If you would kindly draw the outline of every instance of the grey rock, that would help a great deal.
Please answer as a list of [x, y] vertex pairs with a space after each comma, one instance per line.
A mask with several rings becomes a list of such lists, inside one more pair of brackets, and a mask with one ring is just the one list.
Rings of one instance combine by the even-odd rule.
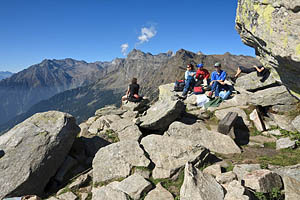
[[258, 164], [238, 164], [240, 165], [235, 165], [233, 169], [233, 172], [238, 176], [236, 177], [240, 180], [243, 180], [244, 179], [244, 175], [250, 172], [261, 169], [260, 165]]
[[145, 198], [145, 200], [174, 200], [174, 198], [170, 192], [163, 187], [162, 187], [161, 183], [159, 183], [157, 184], [155, 189], [150, 191]]
[[281, 177], [277, 174], [269, 170], [264, 169], [260, 169], [260, 170], [253, 171], [246, 174], [245, 174], [243, 179], [246, 187], [248, 187], [258, 192], [265, 192], [263, 193], [271, 192], [273, 188], [281, 188], [282, 186], [282, 182]]
[[288, 119], [290, 118], [284, 115], [272, 114], [270, 114], [270, 115], [273, 120], [280, 128], [288, 131], [292, 131], [292, 132], [296, 131], [295, 127], [292, 124], [292, 120]]
[[280, 131], [280, 130], [277, 129], [275, 130], [268, 131], [269, 134], [276, 136], [281, 136], [282, 135]]
[[145, 98], [141, 101], [136, 103], [135, 102], [123, 101], [122, 104], [121, 108], [124, 110], [135, 111], [139, 111], [137, 112], [141, 113], [148, 109], [148, 104], [150, 103], [149, 99]]
[[138, 117], [138, 112], [136, 111], [128, 111], [126, 112], [122, 115], [120, 116], [123, 118], [134, 118]]
[[118, 136], [118, 138], [121, 140], [119, 141], [131, 140], [138, 141], [142, 135], [142, 133], [139, 129], [137, 125], [132, 125], [128, 127], [127, 127], [121, 131], [117, 132]]
[[51, 197], [46, 200], [59, 200], [55, 197]]
[[151, 130], [155, 130], [162, 131], [166, 129], [171, 123], [177, 119], [184, 110], [184, 105], [182, 101], [158, 101], [154, 104], [153, 104], [149, 110], [147, 110], [147, 114], [144, 116], [140, 118], [142, 122], [140, 126], [143, 128]]
[[297, 164], [297, 165], [282, 167], [274, 169], [273, 171], [278, 174], [282, 177], [286, 177], [287, 176], [295, 179], [300, 182], [300, 164]]
[[289, 137], [285, 137], [287, 138], [281, 138], [276, 141], [276, 150], [284, 149], [289, 148], [294, 148], [296, 144], [296, 142], [291, 140]]
[[216, 181], [211, 175], [202, 173], [201, 171], [195, 168], [192, 164], [186, 163], [184, 173], [184, 181], [182, 187], [181, 185], [180, 194], [180, 199], [183, 200], [190, 200], [194, 199], [201, 200], [222, 200], [224, 199], [224, 195], [223, 188]]
[[72, 190], [76, 190], [87, 185], [92, 179], [93, 178], [89, 175], [93, 172], [89, 172], [91, 173], [87, 173], [80, 176], [73, 181], [69, 186], [70, 189]]
[[121, 115], [125, 113], [127, 111], [123, 110], [122, 110], [118, 108], [114, 105], [108, 105], [110, 106], [106, 106], [100, 109], [99, 109], [95, 112], [95, 116], [102, 117], [100, 116], [111, 115]]
[[263, 131], [265, 130], [265, 127], [263, 122], [259, 114], [256, 109], [250, 114], [249, 118], [250, 116], [250, 120], [252, 120], [257, 130], [262, 132]]
[[285, 200], [296, 200], [300, 199], [300, 189], [299, 191], [300, 186], [300, 182], [290, 177], [286, 177], [288, 176], [284, 177], [283, 178], [284, 188], [285, 196]]
[[292, 122], [292, 124], [297, 131], [300, 132], [300, 115], [298, 115]]
[[174, 83], [170, 83], [168, 84], [161, 85], [158, 87], [159, 91], [159, 100], [162, 101], [173, 101], [177, 99], [178, 98], [174, 96], [177, 94], [177, 95], [181, 95], [182, 92], [175, 92], [174, 89]]
[[139, 175], [145, 178], [145, 179], [149, 179], [151, 174], [151, 171], [149, 170], [139, 168], [135, 168], [134, 173]]
[[242, 88], [248, 91], [252, 91], [262, 89], [262, 88], [276, 84], [277, 82], [272, 76], [268, 77], [269, 78], [265, 80], [267, 81], [262, 82], [259, 80], [263, 77], [258, 77], [256, 72], [252, 72], [252, 73], [247, 74], [240, 77], [236, 80], [236, 82], [235, 86], [238, 87]]
[[63, 200], [76, 200], [79, 198], [72, 192], [67, 192], [62, 194], [56, 197], [58, 197], [58, 199]]
[[256, 105], [260, 105], [264, 107], [267, 106], [273, 106], [273, 110], [283, 112], [296, 108], [295, 103], [296, 105], [297, 101], [293, 96], [292, 97], [286, 88], [285, 86], [277, 86], [279, 87], [274, 87], [255, 92], [254, 94], [250, 96], [250, 103]]
[[88, 198], [88, 193], [81, 193], [80, 195], [80, 199], [83, 200], [87, 200]]
[[225, 186], [227, 192], [225, 196], [224, 200], [248, 200], [250, 199], [246, 194], [245, 196], [245, 191], [246, 191], [244, 187], [243, 187], [239, 181], [235, 180], [229, 183], [229, 184]]
[[92, 157], [93, 158], [100, 148], [104, 147], [110, 144], [108, 141], [98, 136], [90, 135], [86, 137], [80, 137], [80, 138], [83, 142], [85, 151], [88, 157]]
[[92, 123], [88, 130], [90, 133], [95, 134], [96, 134], [101, 131], [106, 131], [104, 130], [110, 129], [110, 127], [112, 123], [121, 119], [120, 116], [116, 115], [105, 115], [107, 116], [102, 116], [97, 119], [97, 120]]
[[141, 176], [137, 174], [133, 174], [119, 183], [113, 186], [114, 188], [119, 190], [129, 195], [132, 199], [136, 200], [140, 199], [141, 195], [145, 192], [148, 192], [152, 187], [151, 183], [146, 180]]
[[219, 164], [216, 164], [209, 166], [204, 169], [203, 172], [204, 173], [212, 175], [213, 177], [217, 177], [217, 176], [221, 175], [222, 171], [221, 170], [221, 166]]
[[81, 123], [79, 126], [81, 130], [80, 131], [79, 136], [84, 136], [88, 134], [88, 131], [90, 124], [85, 123]]
[[239, 148], [232, 139], [228, 136], [217, 132], [211, 131], [206, 130], [202, 128], [201, 124], [196, 123], [192, 125], [188, 125], [180, 122], [175, 122], [170, 125], [168, 130], [166, 131], [164, 135], [171, 137], [185, 139], [190, 139], [188, 140], [195, 142], [193, 143], [199, 144], [203, 146], [211, 151], [223, 154], [228, 154], [241, 153], [241, 150]]
[[129, 197], [123, 192], [115, 189], [111, 186], [109, 185], [98, 188], [93, 188], [92, 191], [92, 200], [129, 200]]
[[151, 163], [145, 156], [143, 150], [139, 146], [138, 142], [134, 141], [123, 141], [121, 142], [115, 143], [102, 148], [98, 151], [93, 161], [93, 182], [96, 183], [107, 181], [124, 177], [126, 177], [130, 174], [130, 170], [131, 170], [133, 166], [141, 166], [146, 167]]
[[76, 136], [80, 130], [76, 124], [75, 119], [70, 114], [54, 111], [50, 111], [48, 112], [36, 114], [15, 127], [0, 137], [0, 148], [4, 151], [5, 155], [0, 160], [0, 182], [1, 188], [0, 195], [0, 199], [6, 196], [20, 196], [28, 194], [35, 194], [39, 195], [43, 193], [44, 189], [50, 178], [54, 176], [58, 168], [63, 162], [71, 147]]
[[56, 181], [60, 182], [64, 181], [65, 176], [69, 171], [70, 170], [75, 167], [78, 163], [78, 161], [70, 156], [67, 156], [60, 168], [58, 170], [54, 178]]
[[149, 155], [151, 160], [155, 163], [155, 167], [152, 174], [153, 178], [157, 179], [160, 178], [168, 178], [173, 176], [178, 170], [184, 166], [186, 162], [201, 162], [209, 155], [209, 151], [203, 147], [189, 140], [157, 135], [150, 135], [142, 139], [141, 143], [146, 151]]
[[217, 176], [216, 177], [216, 181], [221, 184], [226, 184], [231, 182], [235, 180], [237, 180], [237, 176], [234, 172], [230, 171], [228, 172], [226, 172], [221, 174]]

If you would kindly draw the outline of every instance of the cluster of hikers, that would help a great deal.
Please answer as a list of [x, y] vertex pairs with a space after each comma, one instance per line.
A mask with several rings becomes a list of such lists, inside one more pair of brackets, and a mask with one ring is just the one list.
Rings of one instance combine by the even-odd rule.
[[[222, 70], [221, 63], [217, 62], [214, 66], [215, 70], [210, 74], [208, 70], [204, 68], [204, 64], [200, 63], [196, 65], [197, 68], [196, 72], [193, 64], [188, 64], [185, 73], [185, 80], [179, 80], [175, 82], [174, 91], [182, 91], [182, 95], [177, 97], [182, 99], [186, 99], [189, 92], [197, 95], [206, 93], [206, 91], [209, 91], [205, 97], [211, 100], [227, 100], [232, 93], [233, 89], [232, 85], [226, 83], [227, 75], [226, 71]], [[250, 68], [239, 66], [236, 73], [233, 77], [228, 77], [231, 83], [235, 84], [236, 80], [240, 75], [242, 73], [249, 73], [257, 71], [257, 76], [262, 77], [260, 81], [263, 82], [267, 79], [270, 74], [270, 71], [262, 66], [254, 66]], [[139, 102], [144, 98], [139, 95], [139, 90], [140, 86], [137, 83], [137, 79], [133, 78], [126, 92], [126, 95], [122, 97], [122, 101]]]
[[[226, 71], [222, 70], [221, 63], [217, 62], [214, 66], [215, 69], [210, 76], [210, 73], [204, 67], [202, 63], [196, 65], [198, 69], [195, 72], [193, 64], [188, 64], [187, 69], [185, 73], [185, 80], [176, 81], [174, 89], [176, 91], [183, 91], [180, 98], [185, 99], [189, 91], [190, 92], [196, 94], [203, 94], [207, 91], [210, 91], [207, 95], [208, 98], [212, 99], [214, 94], [214, 98], [220, 98], [225, 101], [231, 94], [233, 89], [231, 85], [226, 84], [227, 75]], [[263, 78], [259, 81], [263, 82], [267, 79], [270, 73], [268, 69], [267, 69], [262, 66], [258, 66], [254, 65], [254, 66], [250, 68], [242, 67], [244, 66], [239, 66], [236, 73], [233, 77], [228, 77], [230, 81], [234, 84], [241, 73], [249, 73], [257, 71], [258, 76], [261, 76]]]

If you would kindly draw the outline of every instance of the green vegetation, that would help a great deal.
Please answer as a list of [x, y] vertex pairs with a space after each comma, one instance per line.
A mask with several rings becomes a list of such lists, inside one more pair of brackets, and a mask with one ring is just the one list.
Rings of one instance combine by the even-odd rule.
[[112, 182], [116, 181], [120, 182], [126, 178], [124, 177], [120, 177], [122, 178], [117, 178], [101, 182], [97, 182], [93, 184], [93, 187], [98, 188], [96, 187], [101, 187], [107, 185]]
[[268, 142], [264, 143], [264, 146], [265, 148], [276, 149], [276, 142]]
[[253, 127], [250, 127], [249, 129], [251, 137], [252, 136], [262, 135], [261, 134], [261, 132], [256, 129], [254, 125]]
[[177, 178], [175, 179], [177, 180], [167, 179], [153, 179], [153, 177], [150, 177], [149, 181], [155, 185], [161, 182], [161, 185], [175, 196], [175, 199], [179, 199], [180, 191], [180, 189], [183, 183], [184, 179], [184, 170], [182, 169], [179, 173]]
[[269, 164], [276, 165], [285, 166], [299, 164], [300, 150], [299, 148], [294, 150], [292, 149], [283, 149], [279, 151], [276, 155], [272, 156], [262, 156], [258, 158], [259, 162], [265, 165]]
[[113, 131], [114, 130], [109, 129], [104, 132], [101, 132], [100, 135], [101, 136], [105, 139], [112, 143], [115, 143], [120, 141], [118, 137], [118, 134]]
[[281, 192], [281, 190], [277, 188], [273, 188], [271, 192], [267, 193], [257, 192], [254, 193], [257, 198], [257, 199], [262, 200], [284, 200], [284, 194], [282, 190]]
[[228, 167], [225, 168], [226, 172], [233, 171], [234, 165], [230, 162], [229, 161]]

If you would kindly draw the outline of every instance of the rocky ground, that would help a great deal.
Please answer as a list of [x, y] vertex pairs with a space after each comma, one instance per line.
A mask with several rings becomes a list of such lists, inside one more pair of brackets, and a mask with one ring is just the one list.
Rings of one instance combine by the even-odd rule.
[[[142, 199], [149, 200], [186, 199], [190, 200], [199, 199], [207, 200], [216, 199], [236, 200], [247, 199], [285, 199], [292, 200], [300, 198], [300, 167], [298, 158], [300, 154], [298, 146], [300, 137], [300, 111], [299, 102], [289, 94], [285, 87], [270, 78], [265, 82], [246, 83], [255, 78], [256, 72], [239, 78], [235, 86], [236, 91], [229, 100], [222, 102], [219, 107], [210, 107], [206, 109], [196, 106], [197, 96], [192, 94], [184, 101], [178, 99], [173, 91], [173, 84], [161, 85], [159, 100], [151, 105], [147, 99], [139, 103], [124, 102], [121, 108], [110, 106], [97, 110], [94, 116], [77, 126], [73, 117], [67, 114], [55, 111], [36, 114], [0, 137], [0, 179], [1, 185], [0, 198], [21, 196], [34, 194], [46, 199], [54, 200], [119, 199]], [[221, 133], [220, 125], [229, 112], [236, 113], [236, 119], [226, 134]]]

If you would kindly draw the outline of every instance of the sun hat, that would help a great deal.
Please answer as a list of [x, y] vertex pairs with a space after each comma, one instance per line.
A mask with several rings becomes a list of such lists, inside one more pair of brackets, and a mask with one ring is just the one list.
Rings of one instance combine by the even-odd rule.
[[197, 64], [198, 69], [199, 68], [203, 67], [203, 64], [201, 63], [199, 64]]
[[214, 67], [221, 67], [221, 63], [217, 62], [218, 63], [215, 63]]

